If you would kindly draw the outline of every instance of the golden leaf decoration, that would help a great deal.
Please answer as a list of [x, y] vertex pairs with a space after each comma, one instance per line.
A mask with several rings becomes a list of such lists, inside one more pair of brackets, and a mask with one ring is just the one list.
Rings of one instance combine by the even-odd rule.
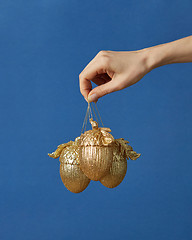
[[48, 153], [49, 157], [51, 157], [55, 159], [59, 157], [61, 154], [61, 153], [65, 147], [66, 149], [67, 146], [71, 146], [73, 143], [73, 141], [70, 141], [70, 142], [63, 144], [59, 145], [55, 151], [51, 153]]
[[135, 160], [141, 156], [141, 154], [136, 153], [138, 152], [133, 151], [129, 151], [128, 150], [127, 155], [131, 160]]
[[126, 144], [129, 143], [128, 141], [123, 139], [124, 138], [119, 138], [121, 139], [116, 139], [116, 142], [119, 143], [121, 150], [122, 154], [125, 154], [127, 159], [135, 160], [141, 156], [141, 154], [136, 153], [138, 152], [133, 151], [133, 148], [129, 145]]
[[98, 146], [107, 146], [113, 142], [114, 142], [114, 138], [113, 137], [109, 132], [111, 132], [111, 129], [109, 128], [102, 128], [98, 127], [98, 123], [91, 118], [90, 121], [90, 122], [92, 126], [92, 130], [85, 131], [85, 132], [81, 134], [81, 141], [80, 145], [83, 146], [89, 146], [89, 145], [93, 146], [97, 145]]

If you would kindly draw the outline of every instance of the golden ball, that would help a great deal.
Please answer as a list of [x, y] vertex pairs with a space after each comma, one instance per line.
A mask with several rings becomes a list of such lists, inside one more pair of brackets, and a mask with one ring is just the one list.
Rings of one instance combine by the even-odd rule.
[[63, 183], [68, 190], [74, 193], [79, 193], [85, 190], [89, 184], [90, 183], [90, 179], [81, 171], [79, 164], [79, 146], [78, 141], [78, 137], [74, 143], [70, 145], [65, 147], [61, 153], [60, 158], [60, 175]]
[[113, 155], [113, 149], [112, 147], [114, 139], [112, 135], [107, 132], [111, 131], [111, 130], [107, 128], [98, 128], [97, 122], [90, 120], [93, 129], [85, 132], [86, 133], [81, 134], [80, 139], [80, 148], [79, 152], [80, 166], [81, 169], [88, 178], [95, 181], [98, 181], [108, 173], [112, 163]]
[[120, 146], [116, 144], [114, 144], [113, 153], [113, 158], [112, 165], [110, 168], [109, 173], [100, 180], [101, 183], [106, 187], [110, 188], [114, 188], [118, 186], [123, 180], [126, 174], [127, 170], [127, 162], [125, 154], [122, 154], [121, 149], [120, 151]]

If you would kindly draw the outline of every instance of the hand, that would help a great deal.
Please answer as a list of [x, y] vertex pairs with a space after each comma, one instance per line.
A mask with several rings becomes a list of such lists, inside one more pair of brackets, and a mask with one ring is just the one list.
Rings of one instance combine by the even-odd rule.
[[[191, 36], [168, 43], [136, 51], [123, 52], [103, 51], [99, 52], [96, 56], [86, 67], [81, 73], [79, 77], [80, 81], [80, 90], [85, 99], [90, 102], [96, 101], [101, 97], [112, 92], [120, 90], [132, 85], [139, 81], [143, 76], [153, 69], [167, 64], [178, 63], [192, 62], [192, 36]], [[92, 88], [91, 81], [97, 84], [99, 86], [93, 89]]]
[[[95, 57], [86, 67], [81, 73], [79, 77], [80, 81], [80, 90], [86, 101], [92, 102], [97, 100], [101, 97], [107, 94], [123, 89], [136, 83], [146, 74], [151, 70], [148, 63], [148, 56], [147, 52], [144, 48], [143, 50], [126, 52], [102, 51], [98, 53]], [[99, 86], [93, 89], [92, 88], [91, 81]]]

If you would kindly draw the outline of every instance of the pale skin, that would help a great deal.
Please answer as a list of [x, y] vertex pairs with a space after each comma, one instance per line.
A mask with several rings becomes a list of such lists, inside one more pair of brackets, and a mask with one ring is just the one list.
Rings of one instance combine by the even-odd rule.
[[[124, 89], [136, 83], [144, 77], [148, 73], [154, 69], [161, 66], [169, 64], [177, 63], [181, 63], [192, 62], [192, 35], [172, 42], [148, 48], [143, 49], [136, 51], [124, 51], [120, 52], [112, 51], [100, 51], [94, 58], [85, 68], [79, 75], [80, 90], [86, 101], [91, 102], [96, 102], [98, 99], [107, 94]], [[93, 89], [92, 88], [91, 80], [98, 86]]]

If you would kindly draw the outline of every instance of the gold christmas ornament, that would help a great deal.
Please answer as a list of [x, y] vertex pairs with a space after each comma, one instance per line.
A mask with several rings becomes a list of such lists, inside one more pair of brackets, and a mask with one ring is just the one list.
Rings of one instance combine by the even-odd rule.
[[[102, 121], [98, 110], [95, 103], [95, 109], [94, 111], [93, 105], [91, 111], [91, 104], [88, 102], [88, 106], [82, 129], [81, 136], [76, 138], [75, 141], [71, 141], [67, 143], [59, 145], [56, 150], [56, 151], [48, 155], [53, 158], [56, 158], [60, 157], [60, 175], [63, 183], [68, 190], [74, 193], [79, 193], [85, 190], [89, 184], [91, 180], [100, 181], [105, 187], [110, 188], [114, 188], [118, 186], [123, 180], [126, 174], [127, 168], [127, 159], [136, 160], [141, 154], [136, 153], [130, 145], [127, 144], [130, 143], [122, 138], [116, 140], [110, 133], [112, 129], [105, 128]], [[93, 130], [86, 131], [87, 122], [88, 118]], [[99, 122], [95, 111], [97, 110], [100, 121], [103, 127], [98, 127], [98, 122]], [[97, 122], [93, 120], [92, 110], [93, 110], [95, 116], [97, 120]]]
[[100, 128], [98, 127], [98, 123], [91, 118], [90, 117], [90, 122], [92, 126], [92, 130], [87, 131], [80, 135], [80, 149], [79, 153], [80, 167], [81, 169], [88, 178], [95, 181], [98, 181], [108, 173], [112, 163], [113, 157], [113, 144], [114, 140], [113, 136], [108, 132], [112, 131], [108, 128]]
[[126, 174], [127, 170], [127, 162], [126, 157], [127, 159], [131, 158], [132, 160], [136, 160], [142, 154], [138, 154], [134, 151], [133, 150], [131, 146], [127, 145], [128, 141], [127, 141], [122, 138], [115, 140], [113, 146], [113, 158], [112, 165], [110, 169], [108, 174], [99, 181], [106, 187], [110, 188], [114, 188], [118, 186], [123, 180]]
[[85, 190], [89, 184], [90, 183], [90, 179], [82, 172], [79, 166], [79, 145], [80, 137], [76, 138], [74, 142], [73, 141], [67, 142], [69, 143], [59, 145], [56, 151], [51, 154], [47, 154], [53, 158], [58, 158], [60, 155], [60, 175], [63, 183], [68, 190], [74, 193], [79, 193]]

